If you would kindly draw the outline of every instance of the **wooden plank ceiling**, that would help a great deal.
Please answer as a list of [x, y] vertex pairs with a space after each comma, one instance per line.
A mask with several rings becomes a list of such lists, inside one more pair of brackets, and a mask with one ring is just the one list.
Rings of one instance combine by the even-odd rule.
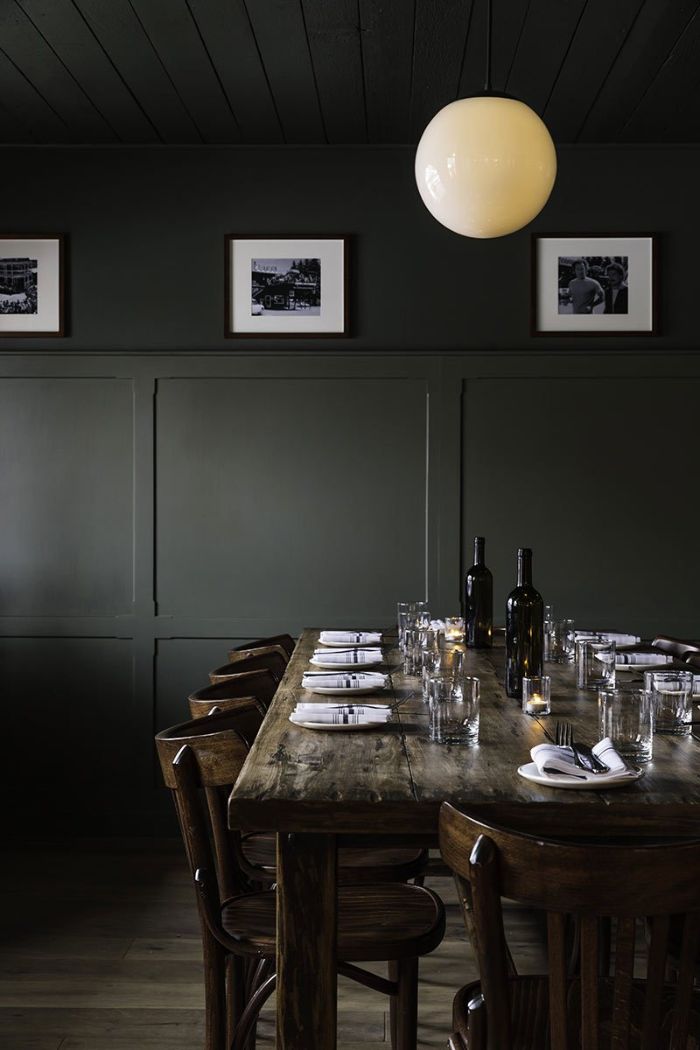
[[[415, 143], [429, 118], [450, 100], [478, 91], [482, 84], [486, 0], [0, 0], [0, 143]], [[524, 99], [543, 116], [557, 142], [700, 142], [700, 0], [494, 0], [494, 86]]]

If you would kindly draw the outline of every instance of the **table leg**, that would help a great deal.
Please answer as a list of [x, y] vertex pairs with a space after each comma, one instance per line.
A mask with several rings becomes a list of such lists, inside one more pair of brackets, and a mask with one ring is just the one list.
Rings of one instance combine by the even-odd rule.
[[303, 833], [287, 834], [279, 833], [277, 841], [277, 1050], [335, 1050], [337, 1022], [337, 910], [336, 841], [333, 835]]

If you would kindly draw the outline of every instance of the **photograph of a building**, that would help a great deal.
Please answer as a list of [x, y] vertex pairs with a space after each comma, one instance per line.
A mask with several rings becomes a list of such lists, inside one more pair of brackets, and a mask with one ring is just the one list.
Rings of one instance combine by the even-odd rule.
[[310, 259], [252, 259], [251, 264], [251, 312], [252, 316], [289, 311], [298, 311], [305, 316], [319, 316], [321, 308], [321, 275], [320, 258]]
[[36, 314], [38, 306], [37, 293], [37, 260], [29, 258], [0, 258], [0, 314]]

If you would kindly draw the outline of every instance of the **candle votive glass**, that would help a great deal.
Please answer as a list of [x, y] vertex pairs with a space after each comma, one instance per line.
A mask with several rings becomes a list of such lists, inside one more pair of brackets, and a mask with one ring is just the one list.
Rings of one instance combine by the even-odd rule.
[[594, 638], [578, 638], [575, 646], [577, 685], [578, 689], [596, 689], [614, 687], [615, 683], [615, 654], [616, 646], [614, 641], [601, 640]]
[[644, 674], [645, 688], [652, 692], [654, 707], [654, 731], [661, 734], [686, 735], [691, 734], [693, 713], [692, 706], [694, 676], [691, 671], [649, 671]]
[[477, 677], [448, 674], [436, 674], [429, 679], [429, 705], [430, 737], [435, 743], [447, 745], [466, 745], [478, 742], [479, 732], [480, 682]]
[[444, 623], [444, 639], [447, 644], [458, 644], [464, 642], [464, 620], [460, 617], [446, 617]]
[[653, 755], [654, 703], [652, 692], [644, 688], [632, 686], [601, 688], [598, 695], [599, 717], [599, 728], [601, 739], [609, 737], [615, 748], [623, 758], [630, 758], [640, 761], [650, 761]]
[[545, 716], [551, 714], [551, 676], [544, 676], [523, 677], [523, 692], [522, 707], [523, 713], [533, 716]]

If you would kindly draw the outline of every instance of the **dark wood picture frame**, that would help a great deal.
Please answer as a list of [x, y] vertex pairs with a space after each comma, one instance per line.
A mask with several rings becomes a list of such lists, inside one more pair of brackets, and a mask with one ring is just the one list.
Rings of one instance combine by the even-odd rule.
[[[530, 274], [530, 336], [537, 337], [579, 338], [604, 338], [650, 336], [659, 335], [659, 235], [655, 233], [623, 232], [591, 233], [547, 233], [531, 233]], [[586, 238], [595, 239], [636, 238], [650, 241], [651, 247], [651, 327], [647, 329], [576, 331], [568, 330], [543, 330], [539, 329], [537, 268], [538, 258], [538, 245], [540, 241], [551, 239], [568, 239], [577, 239]]]
[[56, 241], [58, 245], [58, 263], [59, 267], [58, 282], [58, 302], [59, 318], [57, 330], [39, 331], [6, 331], [0, 330], [0, 338], [9, 338], [16, 339], [20, 338], [31, 339], [56, 338], [65, 337], [67, 332], [66, 313], [66, 261], [68, 236], [64, 233], [0, 233], [0, 242], [8, 240], [25, 240], [30, 241], [45, 240]]
[[[286, 234], [282, 235], [268, 234], [235, 234], [229, 233], [224, 235], [224, 337], [232, 339], [291, 339], [344, 338], [350, 336], [349, 323], [349, 296], [350, 236], [346, 234]], [[343, 247], [343, 331], [283, 332], [237, 332], [231, 328], [232, 291], [231, 286], [232, 275], [231, 268], [231, 242], [247, 240], [297, 240], [342, 241]]]

